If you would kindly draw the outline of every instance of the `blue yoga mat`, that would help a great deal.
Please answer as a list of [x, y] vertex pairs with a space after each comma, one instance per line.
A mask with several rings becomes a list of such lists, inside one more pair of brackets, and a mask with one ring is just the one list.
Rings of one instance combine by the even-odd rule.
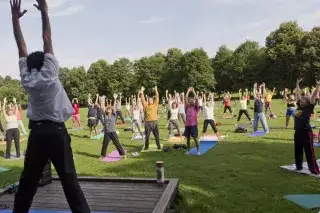
[[0, 166], [0, 173], [6, 172], [11, 170]]
[[102, 133], [100, 134], [99, 134], [96, 136], [92, 136], [92, 138], [90, 138], [95, 140], [100, 139], [104, 137], [104, 134]]
[[[56, 210], [58, 211], [50, 210], [30, 210], [29, 213], [71, 213], [71, 211], [66, 211]], [[0, 213], [12, 213], [13, 210], [0, 210]], [[94, 213], [113, 213], [111, 212], [91, 212]]]
[[311, 209], [320, 208], [320, 194], [307, 194], [303, 195], [288, 195], [284, 196], [284, 198], [306, 209]]
[[[200, 141], [200, 155], [204, 154], [205, 153], [216, 145], [218, 143], [215, 141]], [[189, 154], [192, 155], [197, 155], [197, 149], [195, 148], [193, 148], [191, 149]]]
[[314, 142], [314, 147], [320, 147], [320, 143], [316, 142]]
[[257, 137], [262, 136], [266, 134], [264, 131], [259, 131], [249, 134], [249, 137]]

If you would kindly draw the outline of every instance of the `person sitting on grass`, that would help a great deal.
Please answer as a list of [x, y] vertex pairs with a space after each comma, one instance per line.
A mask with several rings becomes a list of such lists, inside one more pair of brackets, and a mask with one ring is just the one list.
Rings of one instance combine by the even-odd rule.
[[[18, 117], [17, 119], [18, 114], [18, 110], [14, 111], [13, 108], [10, 108], [6, 109], [7, 98], [6, 100], [6, 97], [3, 101], [3, 110], [2, 108], [4, 118], [6, 122], [6, 147], [5, 158], [10, 160], [11, 156], [11, 149], [12, 141], [13, 139], [15, 144], [16, 150], [16, 158], [20, 158], [21, 155], [20, 150], [20, 134], [18, 126]], [[13, 101], [17, 109], [16, 99], [14, 97]]]
[[209, 96], [209, 102], [206, 101], [206, 96], [207, 95], [203, 94], [204, 106], [203, 110], [204, 114], [204, 122], [203, 127], [202, 136], [203, 138], [206, 134], [209, 123], [210, 125], [217, 136], [219, 139], [220, 137], [220, 136], [215, 124], [214, 117], [214, 98], [212, 93], [210, 93]]
[[242, 116], [242, 114], [246, 114], [245, 115], [249, 121], [251, 125], [252, 123], [251, 118], [250, 118], [247, 107], [247, 103], [248, 89], [245, 90], [245, 95], [243, 95], [241, 94], [242, 90], [240, 88], [239, 92], [240, 106], [239, 114], [238, 117], [237, 122], [239, 122]]
[[159, 136], [158, 119], [158, 114], [159, 94], [156, 86], [154, 89], [155, 93], [155, 100], [151, 97], [148, 98], [148, 102], [146, 102], [144, 94], [145, 87], [141, 87], [141, 89], [139, 93], [140, 98], [144, 108], [145, 128], [145, 144], [144, 149], [147, 150], [149, 149], [149, 144], [150, 136], [151, 132], [152, 132], [155, 138], [158, 150], [161, 150], [160, 140]]
[[117, 96], [118, 98], [116, 101], [116, 112], [117, 120], [119, 116], [122, 122], [122, 124], [125, 124], [125, 121], [123, 117], [121, 109], [122, 107], [121, 103], [122, 105], [122, 93], [119, 93], [119, 96]]
[[177, 106], [177, 102], [173, 102], [171, 108], [169, 109], [170, 111], [170, 117], [168, 121], [169, 123], [169, 138], [174, 137], [173, 132], [174, 127], [177, 130], [178, 134], [182, 140], [182, 135], [180, 131], [178, 117], [179, 108]]
[[291, 94], [288, 98], [288, 90], [289, 89], [285, 88], [283, 96], [284, 96], [284, 100], [287, 106], [286, 115], [286, 121], [285, 126], [287, 130], [289, 124], [290, 118], [291, 117], [293, 117], [294, 118], [296, 110], [296, 104], [295, 95]]
[[[191, 137], [193, 138], [196, 145], [197, 150], [197, 154], [200, 155], [200, 150], [198, 136], [198, 124], [197, 119], [199, 111], [198, 99], [196, 95], [195, 91], [193, 87], [190, 87], [187, 92], [185, 98], [186, 98], [185, 102], [187, 103], [186, 106], [186, 120], [184, 136], [186, 137], [187, 141], [187, 151], [186, 155], [190, 153], [190, 141]], [[194, 97], [189, 97], [190, 93], [192, 93]]]
[[74, 129], [75, 122], [77, 122], [80, 129], [81, 129], [80, 114], [80, 106], [77, 98], [74, 98], [72, 101], [72, 107], [74, 111], [72, 118], [72, 129]]
[[231, 114], [232, 116], [231, 101], [231, 96], [229, 92], [227, 92], [224, 96], [223, 98], [224, 102], [224, 108], [223, 117], [226, 118], [226, 116], [225, 116], [227, 109]]
[[258, 124], [260, 120], [265, 133], [269, 133], [269, 129], [268, 127], [267, 120], [263, 111], [263, 105], [262, 96], [260, 92], [261, 91], [263, 91], [264, 83], [261, 85], [259, 90], [258, 92], [257, 83], [255, 83], [254, 86], [254, 99], [255, 97], [254, 106], [254, 117], [253, 128], [254, 132], [257, 132], [258, 130]]
[[106, 156], [108, 146], [111, 140], [118, 151], [120, 156], [126, 158], [126, 154], [123, 147], [122, 146], [119, 141], [116, 131], [116, 124], [117, 116], [115, 111], [116, 107], [117, 99], [118, 95], [114, 93], [114, 105], [115, 106], [111, 107], [110, 106], [106, 108], [106, 113], [104, 116], [103, 123], [102, 123], [104, 127], [104, 137], [101, 151], [101, 155], [100, 160], [103, 160]]
[[295, 114], [295, 118], [294, 127], [295, 131], [294, 136], [294, 149], [295, 161], [296, 169], [299, 171], [303, 169], [303, 150], [305, 153], [308, 165], [309, 171], [313, 174], [319, 175], [319, 168], [316, 159], [314, 151], [314, 147], [313, 145], [314, 141], [312, 128], [310, 124], [310, 118], [313, 113], [315, 102], [316, 96], [319, 91], [320, 85], [320, 81], [317, 81], [317, 86], [311, 95], [306, 95], [305, 93], [301, 93], [299, 84], [301, 83], [302, 79], [298, 79], [296, 85], [296, 98], [298, 107]]
[[144, 139], [144, 135], [142, 131], [141, 130], [141, 124], [140, 109], [138, 104], [134, 104], [132, 107], [132, 113], [131, 111], [132, 119], [132, 134], [133, 132], [132, 140], [135, 136], [136, 130], [138, 130], [142, 138]]

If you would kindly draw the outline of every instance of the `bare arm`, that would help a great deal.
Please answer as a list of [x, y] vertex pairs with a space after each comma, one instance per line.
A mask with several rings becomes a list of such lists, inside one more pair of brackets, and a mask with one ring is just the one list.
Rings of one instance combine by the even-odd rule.
[[18, 49], [20, 59], [22, 57], [27, 57], [27, 48], [22, 32], [19, 19], [28, 11], [26, 10], [25, 9], [22, 13], [20, 8], [21, 4], [21, 0], [12, 0], [14, 1], [10, 1], [11, 7], [12, 16], [12, 20], [14, 35]]
[[311, 98], [311, 104], [314, 104], [316, 100], [317, 95], [319, 91], [320, 85], [320, 81], [317, 81], [317, 85], [315, 89], [312, 93]]
[[206, 96], [207, 95], [203, 94], [203, 98], [204, 106], [206, 106]]
[[2, 112], [5, 119], [6, 120], [7, 120], [6, 107], [6, 97], [3, 101]]
[[301, 93], [300, 86], [299, 85], [302, 79], [298, 79], [300, 80], [297, 80], [296, 85], [296, 95], [295, 93], [296, 97], [296, 101], [299, 101], [301, 98]]
[[240, 88], [239, 91], [239, 100], [241, 100], [242, 94], [241, 95], [242, 90]]
[[189, 97], [190, 92], [190, 88], [189, 88], [185, 96], [185, 103], [188, 103], [188, 100], [187, 100]]

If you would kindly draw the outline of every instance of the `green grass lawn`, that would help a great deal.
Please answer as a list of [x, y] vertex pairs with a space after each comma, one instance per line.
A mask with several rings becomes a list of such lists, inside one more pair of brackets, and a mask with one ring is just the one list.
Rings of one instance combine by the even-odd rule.
[[[252, 212], [262, 213], [267, 212], [292, 213], [309, 212], [283, 199], [283, 195], [298, 193], [318, 193], [320, 186], [320, 179], [283, 171], [278, 166], [293, 163], [293, 130], [277, 129], [271, 129], [269, 134], [262, 137], [249, 138], [246, 134], [234, 134], [236, 119], [222, 119], [222, 108], [216, 108], [215, 113], [215, 119], [223, 124], [219, 127], [220, 133], [228, 136], [225, 140], [202, 156], [187, 156], [181, 151], [143, 153], [137, 158], [129, 158], [116, 163], [103, 163], [98, 161], [102, 140], [90, 140], [82, 137], [88, 134], [87, 128], [82, 131], [70, 131], [75, 162], [78, 174], [84, 176], [103, 176], [108, 177], [112, 176], [129, 177], [156, 177], [155, 163], [159, 160], [164, 160], [165, 178], [180, 178], [180, 199], [175, 203], [177, 212], [213, 213]], [[11, 168], [11, 171], [0, 174], [0, 184], [3, 185], [7, 181], [17, 181], [23, 166], [23, 161], [5, 161], [0, 158], [0, 166]], [[140, 152], [143, 145], [143, 141], [130, 141], [131, 133], [118, 129], [120, 133], [120, 141], [129, 152]], [[279, 118], [268, 121], [270, 127], [283, 127], [285, 122], [284, 112], [286, 107], [279, 99], [272, 103], [273, 110]], [[160, 125], [161, 142], [168, 146], [172, 145], [167, 142], [168, 132], [165, 128], [165, 119], [161, 114]], [[82, 123], [86, 127], [86, 109], [81, 109]], [[5, 145], [0, 145], [0, 152], [2, 158], [5, 149]], [[199, 122], [199, 133], [202, 129], [202, 118]], [[116, 148], [110, 144], [108, 153]], [[67, 126], [71, 129], [71, 121], [67, 121]], [[243, 116], [242, 123], [248, 123]], [[27, 146], [25, 141], [22, 145], [23, 149]], [[318, 154], [320, 148], [316, 148], [316, 153]], [[249, 115], [253, 116], [252, 110]], [[253, 131], [250, 126], [249, 131]], [[155, 143], [153, 139], [150, 143]], [[291, 128], [293, 123], [291, 119]]]

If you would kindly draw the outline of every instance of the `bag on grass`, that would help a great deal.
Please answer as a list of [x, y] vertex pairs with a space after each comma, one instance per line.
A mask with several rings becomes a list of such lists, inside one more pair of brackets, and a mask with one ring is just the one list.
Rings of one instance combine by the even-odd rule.
[[237, 128], [236, 126], [235, 133], [246, 133], [247, 132], [247, 128], [246, 128], [242, 126], [238, 126]]

